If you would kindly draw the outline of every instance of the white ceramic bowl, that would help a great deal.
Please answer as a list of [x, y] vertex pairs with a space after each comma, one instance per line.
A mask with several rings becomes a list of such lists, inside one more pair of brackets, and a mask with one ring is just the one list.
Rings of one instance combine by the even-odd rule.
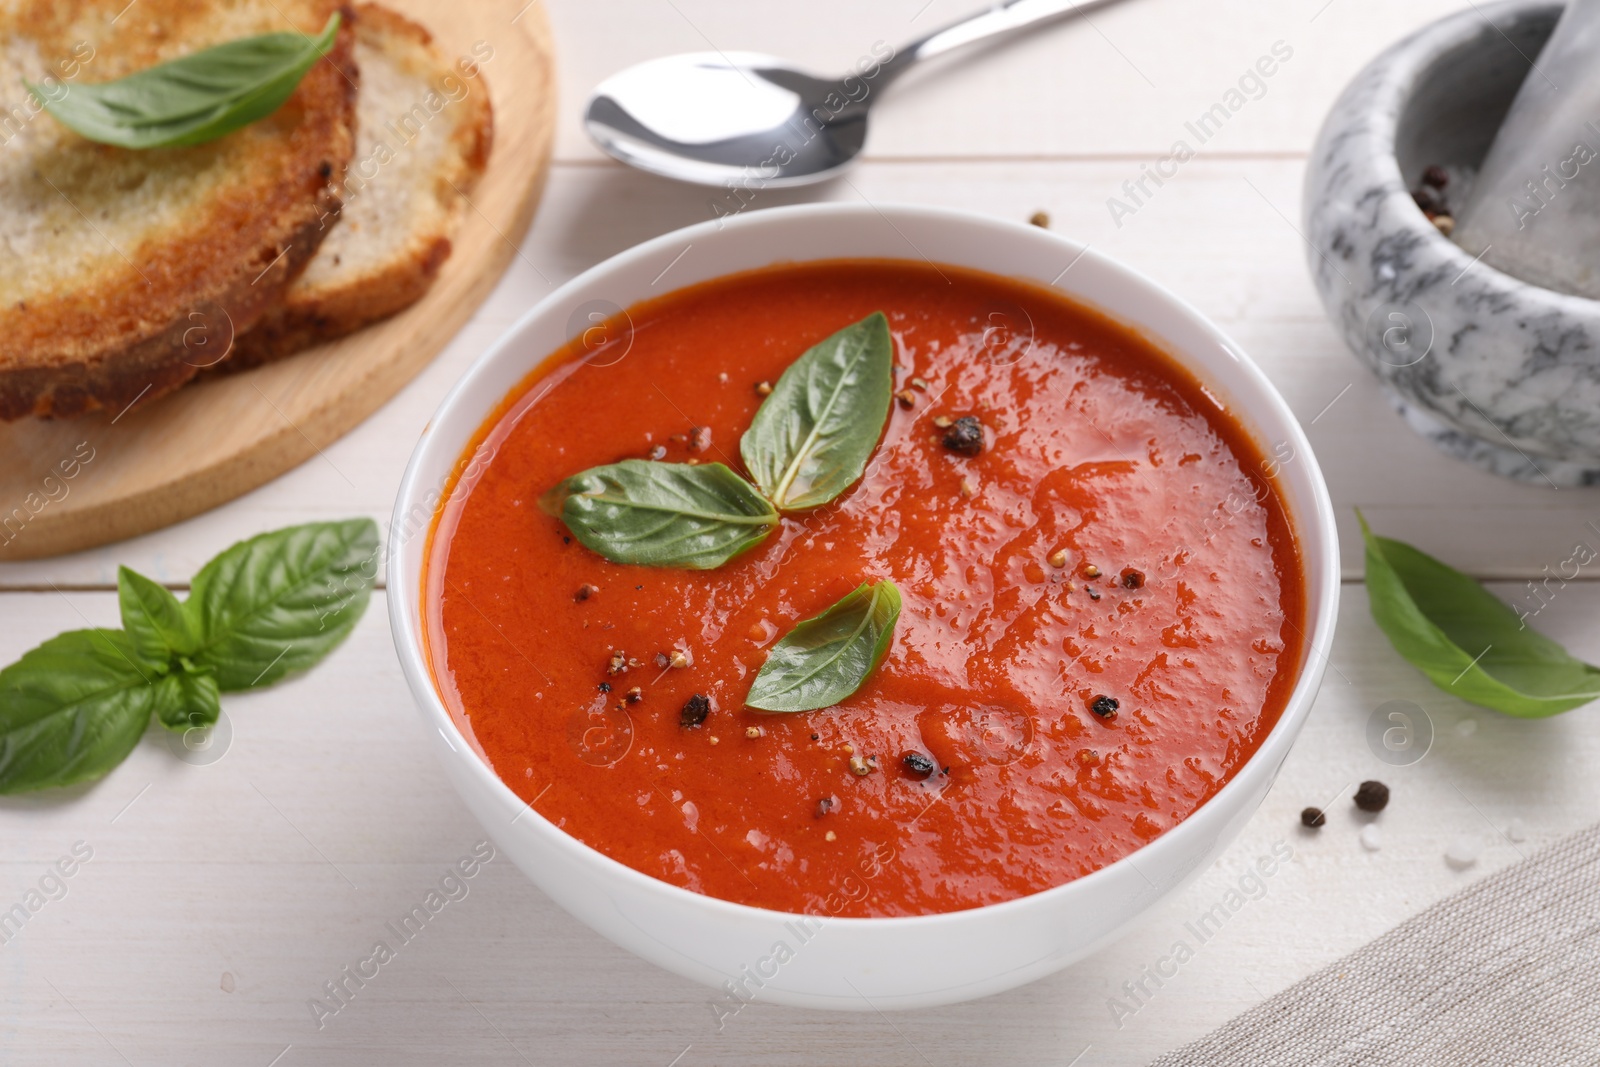
[[[1056, 971], [1112, 939], [1218, 857], [1263, 800], [1309, 711], [1332, 643], [1339, 587], [1338, 552], [1331, 503], [1309, 444], [1289, 408], [1255, 364], [1198, 312], [1141, 275], [1041, 229], [959, 212], [919, 207], [824, 204], [759, 211], [683, 229], [628, 250], [583, 273], [539, 303], [469, 369], [424, 431], [402, 482], [390, 535], [388, 572], [392, 629], [401, 664], [444, 766], [457, 790], [503, 852], [561, 906], [607, 938], [666, 969], [717, 988], [736, 980], [764, 1001], [834, 1009], [912, 1008], [959, 1002], [1006, 990]], [[567, 835], [520, 802], [465, 738], [435, 690], [422, 642], [422, 580], [427, 524], [452, 468], [488, 413], [543, 359], [570, 338], [595, 302], [625, 307], [673, 288], [772, 263], [842, 257], [925, 258], [1050, 285], [1133, 325], [1189, 368], [1249, 427], [1265, 455], [1293, 455], [1276, 475], [1304, 551], [1308, 613], [1306, 661], [1282, 717], [1254, 756], [1197, 812], [1135, 853], [1090, 875], [1021, 899], [959, 912], [902, 918], [822, 918], [801, 929], [798, 916], [710, 898], [638, 873]]]

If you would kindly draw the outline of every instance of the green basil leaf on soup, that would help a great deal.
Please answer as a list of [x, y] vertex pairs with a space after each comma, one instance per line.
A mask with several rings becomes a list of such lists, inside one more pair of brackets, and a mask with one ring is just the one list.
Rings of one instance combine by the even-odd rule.
[[591, 468], [569, 478], [541, 498], [541, 507], [560, 518], [585, 547], [617, 563], [695, 569], [712, 569], [763, 541], [780, 520], [772, 505], [741, 477], [721, 463], [689, 465], [627, 459], [618, 463]]
[[124, 631], [134, 640], [144, 658], [164, 664], [177, 655], [194, 653], [199, 643], [198, 632], [191, 619], [176, 596], [162, 585], [122, 565], [118, 570], [118, 598]]
[[865, 583], [820, 614], [800, 622], [772, 647], [747, 696], [747, 706], [770, 712], [796, 712], [830, 707], [853, 695], [872, 674], [887, 653], [901, 608], [901, 596], [892, 581]]
[[58, 121], [89, 140], [125, 148], [140, 149], [194, 145], [214, 140], [273, 113], [286, 101], [311, 67], [333, 46], [341, 21], [336, 12], [315, 37], [298, 31], [276, 32], [234, 40], [185, 55], [115, 80], [93, 84], [73, 83], [62, 93], [46, 93], [33, 84], [27, 86], [40, 105]]
[[1572, 657], [1562, 646], [1526, 626], [1518, 614], [1473, 579], [1405, 543], [1373, 534], [1361, 517], [1366, 549], [1366, 581], [1373, 617], [1398, 652], [1442, 690], [1474, 704], [1517, 717], [1544, 717], [1576, 708], [1600, 696], [1600, 669]]
[[143, 660], [135, 641], [119, 630], [92, 629], [66, 632], [25, 653], [18, 661], [0, 671], [0, 793], [10, 794], [98, 779], [121, 762], [134, 747], [147, 726], [160, 684], [167, 678]]
[[367, 607], [380, 563], [377, 526], [370, 518], [296, 526], [263, 534], [230, 547], [202, 568], [184, 605], [198, 631], [201, 642], [189, 658], [196, 669], [211, 669], [222, 692], [269, 685], [285, 675], [314, 666], [350, 633]]
[[168, 673], [156, 683], [156, 697], [153, 709], [158, 721], [168, 729], [181, 734], [189, 729], [210, 726], [217, 722], [220, 715], [220, 691], [214, 674], [209, 670], [195, 670], [181, 668]]
[[769, 499], [782, 511], [809, 510], [832, 501], [860, 478], [885, 426], [892, 396], [893, 344], [885, 314], [878, 311], [811, 347], [783, 373], [741, 440], [741, 454], [748, 471]]

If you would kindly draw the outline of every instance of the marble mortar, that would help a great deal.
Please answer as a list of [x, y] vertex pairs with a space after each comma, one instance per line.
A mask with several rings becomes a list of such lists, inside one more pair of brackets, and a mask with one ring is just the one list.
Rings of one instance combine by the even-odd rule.
[[1350, 83], [1327, 116], [1310, 157], [1304, 193], [1304, 217], [1311, 272], [1327, 313], [1353, 352], [1377, 375], [1393, 403], [1412, 428], [1449, 454], [1506, 477], [1554, 488], [1600, 484], [1600, 303], [1527, 284], [1478, 262], [1439, 231], [1409, 195], [1428, 165], [1443, 165], [1453, 177], [1447, 191], [1452, 206], [1462, 204], [1466, 187], [1563, 8], [1558, 3], [1506, 0], [1477, 6], [1434, 23], [1387, 49]]

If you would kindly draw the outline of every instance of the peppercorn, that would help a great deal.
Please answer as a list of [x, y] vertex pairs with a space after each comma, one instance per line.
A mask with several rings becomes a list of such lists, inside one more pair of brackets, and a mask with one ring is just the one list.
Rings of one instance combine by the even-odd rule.
[[587, 600], [599, 592], [599, 587], [589, 583], [584, 583], [573, 595], [573, 599], [578, 602], [582, 602]]
[[1040, 210], [1035, 212], [1030, 216], [1029, 221], [1034, 226], [1048, 229], [1050, 225], [1050, 216], [1044, 211]]
[[680, 726], [687, 728], [697, 728], [703, 724], [711, 711], [710, 701], [706, 696], [697, 693], [691, 696], [684, 705], [680, 713]]
[[1383, 783], [1375, 780], [1368, 780], [1362, 782], [1354, 795], [1354, 802], [1359, 809], [1365, 812], [1374, 813], [1382, 811], [1388, 803], [1390, 794], [1389, 788]]
[[1304, 827], [1314, 829], [1319, 828], [1326, 824], [1326, 816], [1320, 808], [1314, 807], [1306, 807], [1301, 814], [1301, 822]]
[[1094, 714], [1106, 719], [1114, 718], [1120, 705], [1117, 699], [1108, 695], [1098, 695], [1092, 701], [1090, 707]]
[[610, 693], [612, 686], [607, 682], [601, 682], [598, 686], [599, 691], [605, 693]]
[[919, 780], [924, 780], [931, 776], [937, 769], [935, 762], [925, 754], [913, 751], [908, 751], [902, 755], [901, 760], [902, 766], [908, 775]]
[[1437, 189], [1427, 185], [1423, 185], [1412, 191], [1412, 197], [1418, 208], [1431, 218], [1434, 214], [1444, 213], [1444, 200]]
[[642, 700], [642, 688], [638, 686], [634, 686], [627, 691], [625, 695], [626, 702], [630, 704], [637, 703]]
[[1449, 184], [1449, 175], [1440, 165], [1434, 164], [1426, 167], [1422, 176], [1422, 182], [1426, 185], [1442, 190]]
[[1145, 574], [1133, 568], [1125, 568], [1120, 575], [1122, 583], [1126, 589], [1140, 589], [1145, 583]]
[[955, 419], [944, 434], [942, 442], [945, 448], [969, 457], [974, 457], [980, 454], [983, 448], [983, 425], [976, 416], [967, 415]]

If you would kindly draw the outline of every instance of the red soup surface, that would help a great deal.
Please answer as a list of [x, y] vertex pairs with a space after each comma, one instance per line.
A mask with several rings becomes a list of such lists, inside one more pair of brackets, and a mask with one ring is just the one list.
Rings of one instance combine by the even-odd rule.
[[[1137, 333], [1043, 288], [965, 270], [899, 261], [849, 260], [773, 267], [700, 284], [640, 305], [549, 358], [481, 429], [434, 528], [424, 606], [434, 676], [445, 701], [505, 783], [558, 828], [638, 871], [713, 897], [787, 911], [846, 916], [915, 915], [975, 907], [1054, 887], [1126, 856], [1199, 808], [1252, 755], [1279, 717], [1300, 667], [1304, 598], [1301, 556], [1273, 478], [1277, 469], [1211, 394]], [[816, 341], [881, 309], [894, 337], [898, 398], [866, 476], [829, 506], [785, 518], [766, 542], [711, 572], [617, 565], [584, 548], [537, 500], [565, 476], [627, 458], [720, 461], [742, 472], [738, 443], [763, 398], [761, 390]], [[773, 715], [746, 709], [743, 698], [774, 640], [864, 582], [894, 580], [905, 601], [886, 660], [851, 698], [827, 710]], [[943, 447], [945, 419], [979, 417], [985, 446], [974, 458]], [[712, 705], [701, 726], [680, 725], [683, 705], [699, 693]], [[938, 770], [920, 781], [904, 765], [908, 752], [932, 758]]]

